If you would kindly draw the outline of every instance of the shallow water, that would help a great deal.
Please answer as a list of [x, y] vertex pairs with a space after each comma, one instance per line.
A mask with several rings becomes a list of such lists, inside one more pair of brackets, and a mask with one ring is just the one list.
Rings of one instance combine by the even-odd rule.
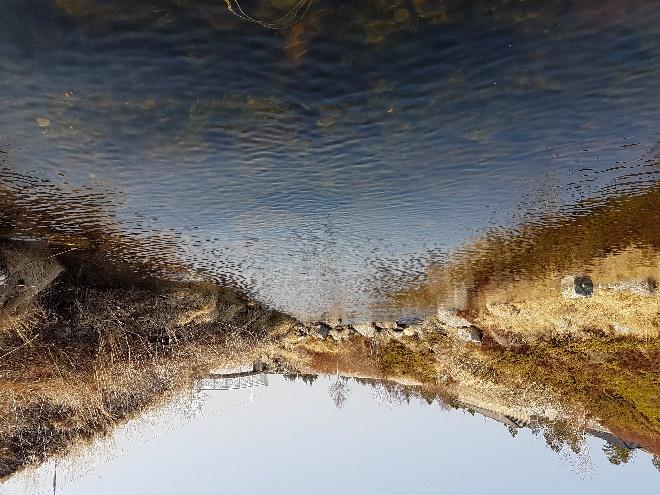
[[[16, 229], [31, 236], [44, 229], [91, 237], [110, 228], [127, 241], [123, 256], [153, 257], [166, 252], [165, 263], [178, 260], [214, 278], [244, 288], [259, 299], [301, 317], [341, 316], [357, 319], [403, 316], [419, 310], [391, 304], [386, 295], [426, 279], [429, 263], [445, 260], [456, 248], [489, 230], [545, 221], [543, 215], [560, 211], [573, 218], [608, 196], [637, 193], [657, 187], [656, 149], [660, 106], [660, 9], [654, 1], [436, 2], [363, 3], [349, 6], [331, 2], [313, 2], [299, 26], [276, 32], [228, 15], [223, 2], [149, 1], [136, 8], [132, 2], [5, 1], [0, 26], [0, 135], [4, 144], [2, 179], [5, 192], [31, 212], [32, 223], [20, 222]], [[274, 19], [274, 9], [253, 2], [243, 5], [248, 12]]]
[[289, 381], [280, 376], [269, 376], [269, 386], [252, 389], [207, 392], [165, 409], [151, 413], [118, 429], [112, 438], [78, 451], [75, 455], [25, 472], [0, 486], [3, 494], [26, 495], [53, 493], [54, 474], [57, 494], [154, 493], [243, 493], [266, 490], [277, 493], [309, 493], [310, 487], [320, 494], [359, 490], [368, 493], [399, 493], [404, 489], [419, 493], [457, 492], [466, 493], [606, 493], [649, 493], [660, 477], [652, 465], [652, 456], [641, 450], [629, 451], [630, 458], [616, 466], [607, 460], [604, 441], [591, 435], [585, 438], [576, 454], [566, 444], [556, 452], [546, 445], [542, 432], [521, 428], [508, 429], [503, 423], [464, 409], [451, 409], [436, 401], [431, 404], [416, 398], [406, 400], [402, 392], [347, 380], [347, 399], [339, 409], [327, 391], [338, 379], [334, 377]]

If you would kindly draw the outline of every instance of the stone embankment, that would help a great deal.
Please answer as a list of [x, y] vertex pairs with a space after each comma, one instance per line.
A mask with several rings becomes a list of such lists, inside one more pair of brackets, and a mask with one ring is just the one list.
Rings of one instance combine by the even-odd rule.
[[[593, 336], [589, 332], [596, 328], [606, 334], [617, 336], [658, 336], [657, 321], [650, 321], [646, 314], [658, 305], [657, 283], [654, 279], [629, 281], [616, 284], [596, 284], [589, 275], [577, 274], [563, 277], [560, 284], [561, 290], [555, 297], [533, 298], [515, 303], [487, 304], [485, 308], [461, 312], [439, 306], [436, 316], [427, 318], [411, 318], [393, 321], [375, 321], [344, 324], [340, 321], [334, 325], [320, 320], [297, 327], [298, 337], [302, 339], [309, 337], [342, 341], [354, 335], [372, 338], [398, 339], [404, 337], [423, 338], [431, 332], [447, 336], [459, 342], [481, 344], [486, 334], [501, 347], [512, 347], [546, 338], [552, 338], [570, 335], [574, 337], [589, 338]], [[631, 307], [637, 307], [636, 311], [630, 311]]]
[[369, 338], [377, 337], [398, 339], [404, 337], [411, 337], [424, 338], [429, 332], [433, 332], [448, 336], [464, 342], [481, 343], [483, 332], [466, 319], [459, 316], [454, 312], [447, 310], [439, 310], [436, 317], [424, 319], [420, 318], [410, 318], [403, 320], [362, 322], [347, 324], [340, 323], [333, 325], [320, 321], [298, 327], [299, 338], [313, 337], [323, 339], [332, 339], [338, 342], [346, 339], [354, 335], [359, 335]]

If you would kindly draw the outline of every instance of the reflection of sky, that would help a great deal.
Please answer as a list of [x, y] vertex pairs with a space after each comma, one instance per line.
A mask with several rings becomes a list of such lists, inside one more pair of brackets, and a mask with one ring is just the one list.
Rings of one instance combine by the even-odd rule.
[[[328, 387], [333, 378], [321, 378], [310, 387], [301, 383], [286, 382], [280, 377], [270, 377], [270, 388], [257, 390], [254, 403], [244, 407], [226, 407], [249, 399], [248, 390], [217, 392], [210, 395], [206, 407], [209, 413], [192, 420], [170, 420], [156, 436], [136, 434], [131, 438], [117, 437], [117, 448], [125, 453], [98, 464], [89, 473], [84, 461], [78, 461], [76, 478], [60, 467], [58, 494], [148, 494], [284, 493], [299, 494], [373, 493], [558, 494], [653, 493], [660, 485], [660, 477], [647, 454], [638, 450], [629, 465], [611, 466], [601, 451], [602, 441], [590, 439], [591, 470], [576, 473], [577, 462], [553, 453], [540, 438], [523, 429], [513, 439], [504, 425], [463, 411], [445, 411], [434, 405], [416, 403], [390, 407], [381, 405], [372, 397], [370, 388], [353, 383], [350, 396], [343, 409], [336, 409], [328, 394]], [[12, 495], [41, 493], [37, 490], [20, 491], [15, 482], [1, 491]], [[48, 469], [43, 481], [44, 494], [52, 490], [52, 471]], [[143, 437], [152, 438], [147, 442], [130, 442]]]
[[[657, 141], [660, 40], [657, 31], [660, 10], [644, 4], [605, 29], [568, 11], [547, 29], [529, 21], [509, 24], [483, 16], [469, 17], [460, 23], [427, 27], [374, 46], [360, 43], [361, 25], [327, 20], [302, 63], [295, 65], [284, 58], [281, 38], [257, 28], [222, 33], [183, 17], [162, 27], [135, 24], [105, 30], [77, 27], [48, 9], [19, 9], [0, 21], [0, 106], [0, 133], [21, 149], [11, 166], [55, 181], [118, 188], [127, 200], [119, 214], [126, 225], [138, 215], [145, 219], [141, 231], [174, 231], [184, 239], [186, 255], [197, 267], [226, 275], [253, 290], [261, 299], [301, 315], [316, 315], [334, 305], [366, 311], [373, 285], [402, 284], [413, 274], [423, 272], [428, 250], [449, 250], [484, 229], [507, 224], [550, 201], [560, 205], [588, 196], [628, 173]], [[35, 126], [35, 118], [45, 116], [51, 121], [47, 129]]]

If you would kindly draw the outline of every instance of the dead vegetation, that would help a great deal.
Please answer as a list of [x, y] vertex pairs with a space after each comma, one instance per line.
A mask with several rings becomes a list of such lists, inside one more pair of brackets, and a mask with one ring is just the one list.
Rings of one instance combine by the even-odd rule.
[[[652, 450], [660, 432], [657, 392], [659, 388], [657, 339], [614, 337], [596, 332], [591, 340], [544, 339], [516, 348], [501, 347], [487, 332], [482, 346], [462, 342], [444, 331], [438, 320], [425, 321], [419, 332], [404, 337], [386, 329], [369, 338], [358, 334], [337, 341], [311, 334], [295, 320], [257, 304], [235, 292], [205, 283], [186, 283], [130, 277], [130, 271], [94, 269], [87, 255], [52, 257], [43, 247], [14, 244], [10, 247], [35, 266], [59, 258], [58, 276], [21, 304], [7, 304], [3, 310], [4, 327], [0, 336], [0, 401], [7, 406], [0, 413], [0, 478], [92, 438], [111, 432], [115, 425], [190, 388], [195, 379], [215, 368], [238, 365], [258, 359], [265, 362], [268, 370], [313, 373], [339, 374], [391, 384], [374, 387], [385, 400], [408, 400], [416, 396], [431, 403], [440, 398], [443, 404], [480, 404], [502, 414], [552, 419], [552, 425], [567, 418], [597, 417], [620, 435], [629, 435]], [[3, 288], [3, 301], [14, 301], [22, 288], [11, 284]], [[343, 377], [335, 390], [336, 403], [343, 404], [348, 397]], [[414, 388], [414, 393], [402, 392], [401, 385]]]
[[660, 353], [660, 342], [656, 339], [643, 341], [622, 337], [601, 337], [593, 340], [575, 342], [565, 341], [539, 342], [534, 345], [514, 350], [489, 347], [485, 349], [488, 364], [498, 376], [523, 381], [544, 383], [553, 388], [562, 403], [582, 405], [590, 416], [625, 438], [633, 439], [656, 453], [660, 442], [660, 369], [657, 364]]
[[539, 340], [570, 339], [586, 340], [598, 336], [624, 335], [640, 339], [657, 339], [660, 335], [660, 292], [645, 294], [611, 289], [597, 290], [590, 298], [568, 298], [556, 293], [552, 296], [526, 299], [511, 303], [489, 304], [483, 311], [473, 312], [475, 324], [487, 331], [503, 345], [506, 341], [520, 344], [524, 342], [528, 344]]
[[[42, 245], [13, 243], [3, 247], [13, 277], [22, 276], [23, 283], [8, 283], [1, 287], [3, 303], [0, 338], [0, 401], [4, 406], [0, 414], [0, 478], [69, 448], [77, 442], [107, 433], [118, 423], [191, 387], [193, 381], [215, 368], [242, 364], [270, 354], [279, 334], [285, 333], [294, 320], [255, 303], [236, 293], [210, 284], [189, 284], [143, 279], [129, 283], [128, 279], [115, 279], [113, 284], [104, 276], [80, 275], [87, 269], [84, 265], [72, 266], [70, 258], [62, 265], [54, 261]], [[11, 258], [19, 253], [24, 265], [15, 264]], [[48, 278], [48, 283], [37, 277], [38, 273]]]

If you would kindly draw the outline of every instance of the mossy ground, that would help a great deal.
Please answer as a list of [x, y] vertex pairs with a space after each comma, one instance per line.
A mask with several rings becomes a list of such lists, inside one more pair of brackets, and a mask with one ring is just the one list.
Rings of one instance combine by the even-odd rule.
[[642, 341], [625, 338], [602, 338], [580, 342], [544, 342], [522, 349], [512, 350], [494, 349], [486, 350], [489, 365], [504, 379], [511, 378], [545, 383], [553, 387], [564, 401], [582, 404], [590, 414], [612, 428], [656, 441], [660, 438], [660, 343], [657, 339]]
[[437, 379], [436, 362], [435, 358], [431, 352], [414, 348], [399, 341], [391, 340], [380, 347], [377, 354], [377, 365], [384, 375], [390, 377], [409, 377], [421, 383], [435, 383]]

